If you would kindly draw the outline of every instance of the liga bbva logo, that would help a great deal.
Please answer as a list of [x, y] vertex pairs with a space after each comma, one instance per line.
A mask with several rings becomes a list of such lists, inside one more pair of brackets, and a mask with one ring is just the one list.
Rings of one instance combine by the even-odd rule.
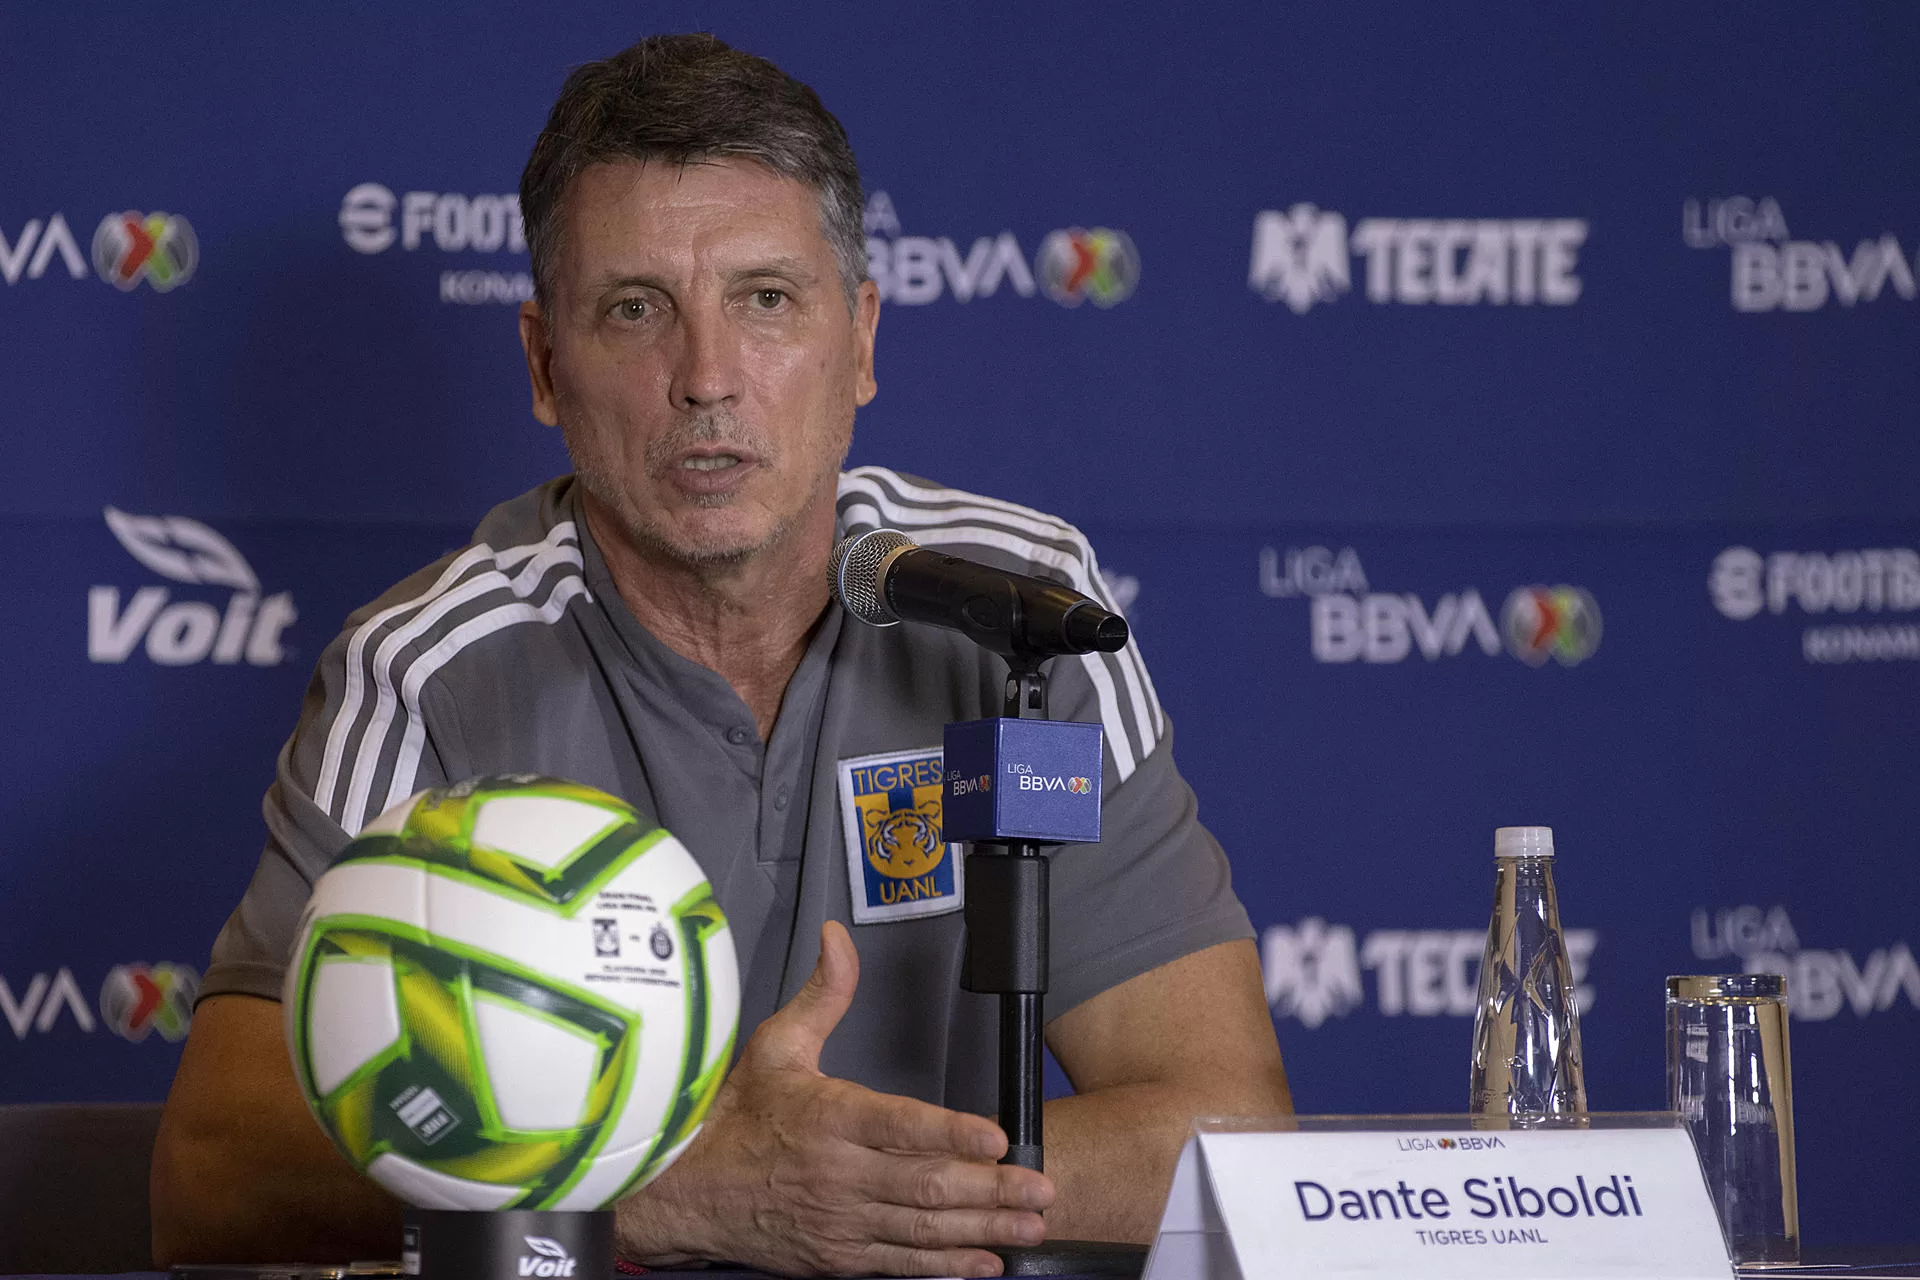
[[1344, 214], [1302, 202], [1285, 211], [1262, 210], [1254, 221], [1248, 285], [1253, 291], [1302, 315], [1315, 305], [1335, 302], [1354, 286], [1353, 255], [1363, 259], [1365, 295], [1371, 303], [1458, 305], [1572, 305], [1581, 297], [1582, 281], [1575, 273], [1579, 251], [1590, 233], [1586, 220], [1571, 218], [1474, 219], [1367, 217], [1350, 227]]
[[1849, 253], [1838, 240], [1793, 239], [1780, 201], [1773, 197], [1734, 196], [1684, 199], [1682, 207], [1682, 239], [1691, 249], [1730, 249], [1729, 291], [1732, 308], [1739, 312], [1811, 312], [1836, 304], [1843, 308], [1878, 302], [1889, 295], [1908, 302], [1917, 299], [1916, 274], [1920, 274], [1920, 249], [1911, 262], [1896, 233], [1887, 230], [1857, 240]]
[[[124, 292], [132, 292], [145, 282], [154, 292], [166, 293], [185, 284], [193, 276], [199, 261], [199, 245], [191, 224], [184, 216], [157, 211], [150, 213], [129, 210], [106, 214], [97, 224], [91, 243], [91, 261], [98, 277]], [[87, 265], [64, 214], [55, 211], [47, 219], [30, 218], [11, 242], [0, 227], [0, 277], [8, 286], [43, 278], [56, 260], [72, 279], [85, 279]]]
[[1790, 1015], [1799, 1021], [1826, 1021], [1848, 1010], [1859, 1020], [1893, 1010], [1903, 1001], [1909, 1011], [1920, 1010], [1920, 967], [1907, 940], [1900, 940], [1871, 949], [1861, 961], [1851, 949], [1804, 947], [1785, 906], [1742, 905], [1713, 909], [1696, 906], [1691, 919], [1691, 948], [1697, 960], [1717, 963], [1721, 972], [1731, 956], [1747, 973], [1776, 973], [1786, 976]]
[[1088, 301], [1102, 310], [1120, 304], [1133, 294], [1140, 279], [1140, 257], [1127, 232], [1104, 227], [1055, 229], [1044, 236], [1030, 268], [1017, 236], [1010, 230], [975, 237], [964, 254], [955, 238], [903, 235], [899, 214], [887, 191], [876, 191], [869, 197], [864, 214], [869, 271], [884, 301], [900, 305], [928, 305], [949, 295], [960, 304], [996, 295], [1003, 287], [1023, 299], [1040, 292], [1069, 309]]
[[139, 647], [158, 666], [185, 666], [209, 660], [220, 665], [276, 666], [284, 660], [283, 632], [298, 616], [289, 591], [264, 596], [254, 570], [232, 543], [204, 523], [181, 516], [140, 516], [105, 507], [104, 520], [119, 543], [140, 565], [173, 583], [230, 590], [226, 599], [173, 599], [173, 588], [157, 584], [140, 585], [124, 602], [118, 585], [94, 585], [88, 592], [88, 657], [94, 663], [124, 664]]
[[1567, 668], [1592, 657], [1602, 638], [1601, 609], [1590, 592], [1578, 586], [1532, 584], [1512, 588], [1505, 597], [1497, 625], [1476, 587], [1443, 594], [1430, 606], [1417, 594], [1372, 591], [1357, 551], [1348, 546], [1335, 550], [1317, 546], [1260, 549], [1258, 575], [1261, 594], [1274, 599], [1307, 598], [1311, 652], [1316, 662], [1392, 664], [1407, 660], [1416, 650], [1428, 662], [1459, 656], [1473, 646], [1490, 658], [1504, 650], [1535, 669], [1551, 661]]
[[[133, 962], [115, 965], [106, 975], [99, 992], [100, 1020], [115, 1034], [136, 1044], [157, 1033], [164, 1042], [177, 1043], [187, 1036], [201, 975], [185, 964]], [[98, 1024], [71, 969], [63, 966], [51, 973], [42, 971], [12, 983], [0, 972], [0, 1015], [17, 1040], [25, 1041], [29, 1035], [66, 1034], [69, 1027], [87, 1035], [95, 1032]]]

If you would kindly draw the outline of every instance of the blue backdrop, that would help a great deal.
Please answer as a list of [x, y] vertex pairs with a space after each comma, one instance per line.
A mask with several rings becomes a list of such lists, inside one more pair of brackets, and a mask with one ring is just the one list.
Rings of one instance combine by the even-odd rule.
[[853, 456], [1055, 511], [1085, 526], [1131, 611], [1208, 822], [1232, 854], [1302, 1110], [1456, 1110], [1464, 1105], [1471, 1007], [1497, 824], [1550, 822], [1560, 836], [1562, 907], [1584, 969], [1587, 1081], [1596, 1108], [1662, 1104], [1662, 976], [1752, 966], [1790, 975], [1804, 1232], [1814, 1242], [1910, 1237], [1920, 1178], [1910, 1077], [1920, 1049], [1918, 546], [1920, 10], [1877, 3], [1736, 6], [1300, 5], [827, 7], [729, 4], [309, 8], [0, 6], [0, 521], [19, 589], [0, 621], [0, 1100], [163, 1097], [209, 940], [245, 884], [262, 838], [257, 806], [312, 664], [348, 610], [463, 538], [487, 507], [566, 467], [556, 436], [533, 423], [512, 317], [528, 270], [511, 192], [565, 70], [651, 31], [707, 27], [812, 83], [847, 125], [864, 166], [871, 256], [885, 295], [877, 401], [862, 416]]

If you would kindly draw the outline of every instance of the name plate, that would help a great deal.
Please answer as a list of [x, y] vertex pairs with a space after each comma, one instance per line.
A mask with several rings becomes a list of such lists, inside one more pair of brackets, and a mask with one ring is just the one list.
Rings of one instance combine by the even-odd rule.
[[1628, 1118], [1593, 1115], [1585, 1127], [1490, 1129], [1394, 1128], [1388, 1116], [1361, 1130], [1346, 1118], [1321, 1118], [1337, 1130], [1312, 1129], [1313, 1118], [1301, 1118], [1298, 1130], [1253, 1132], [1205, 1123], [1183, 1149], [1144, 1280], [1250, 1280], [1299, 1276], [1557, 1280], [1728, 1280], [1733, 1271], [1691, 1141], [1684, 1129], [1648, 1116], [1627, 1127], [1607, 1127]]

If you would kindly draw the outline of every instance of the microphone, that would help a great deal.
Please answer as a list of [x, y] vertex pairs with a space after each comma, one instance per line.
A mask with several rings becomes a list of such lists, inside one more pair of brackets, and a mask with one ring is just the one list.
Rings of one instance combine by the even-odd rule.
[[921, 547], [899, 530], [878, 529], [844, 539], [834, 550], [829, 567], [831, 593], [856, 619], [882, 628], [908, 620], [960, 631], [988, 649], [1009, 658], [1037, 659], [1060, 655], [1119, 651], [1130, 638], [1126, 621], [1084, 595], [1052, 581], [997, 569]]

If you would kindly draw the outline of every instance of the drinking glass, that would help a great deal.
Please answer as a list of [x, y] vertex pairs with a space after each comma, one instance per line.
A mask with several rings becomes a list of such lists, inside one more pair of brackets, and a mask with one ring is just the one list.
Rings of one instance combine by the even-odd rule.
[[1793, 1265], [1800, 1259], [1785, 978], [1775, 974], [1671, 976], [1667, 980], [1667, 1059], [1669, 1106], [1681, 1114], [1691, 1132], [1734, 1263], [1748, 1266]]

